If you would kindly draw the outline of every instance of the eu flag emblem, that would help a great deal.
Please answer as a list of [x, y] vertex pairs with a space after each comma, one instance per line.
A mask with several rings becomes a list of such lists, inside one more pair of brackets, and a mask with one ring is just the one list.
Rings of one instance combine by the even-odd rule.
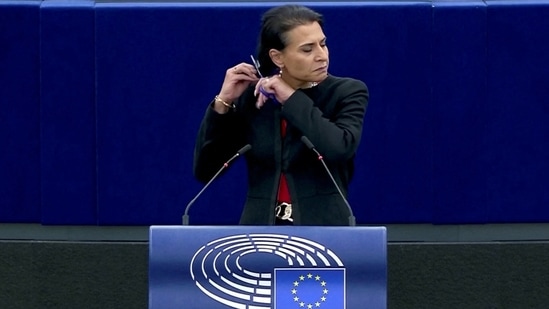
[[333, 309], [345, 309], [345, 268], [274, 268], [274, 287], [273, 291], [274, 309], [297, 309], [301, 308], [310, 309], [316, 308]]

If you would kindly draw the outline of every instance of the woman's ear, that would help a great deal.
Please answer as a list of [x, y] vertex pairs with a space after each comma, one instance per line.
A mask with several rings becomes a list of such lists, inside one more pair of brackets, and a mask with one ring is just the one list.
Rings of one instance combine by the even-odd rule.
[[269, 51], [269, 55], [273, 63], [279, 68], [284, 67], [284, 64], [282, 52], [281, 52], [278, 50], [274, 49], [270, 49]]

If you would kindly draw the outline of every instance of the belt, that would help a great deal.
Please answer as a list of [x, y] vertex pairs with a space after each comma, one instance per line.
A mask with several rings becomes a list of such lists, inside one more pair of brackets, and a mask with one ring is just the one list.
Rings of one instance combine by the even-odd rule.
[[292, 204], [290, 203], [283, 202], [278, 204], [275, 208], [275, 215], [277, 219], [282, 220], [286, 220], [292, 222], [293, 222], [292, 213]]

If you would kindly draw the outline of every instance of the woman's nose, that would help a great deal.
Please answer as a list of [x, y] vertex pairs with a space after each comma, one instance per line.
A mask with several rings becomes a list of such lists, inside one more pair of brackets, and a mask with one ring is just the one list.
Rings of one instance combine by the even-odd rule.
[[316, 54], [315, 60], [318, 61], [327, 61], [328, 56], [328, 52], [326, 47], [323, 47], [321, 45]]

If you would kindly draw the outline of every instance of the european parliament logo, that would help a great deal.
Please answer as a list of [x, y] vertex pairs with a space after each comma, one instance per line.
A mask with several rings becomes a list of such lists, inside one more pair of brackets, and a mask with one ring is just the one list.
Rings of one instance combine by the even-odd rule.
[[306, 238], [283, 234], [265, 233], [232, 235], [213, 240], [204, 245], [195, 252], [190, 263], [190, 274], [197, 288], [210, 298], [230, 308], [245, 309], [273, 309], [312, 308], [345, 309], [345, 268], [341, 259], [333, 251], [322, 244]]

